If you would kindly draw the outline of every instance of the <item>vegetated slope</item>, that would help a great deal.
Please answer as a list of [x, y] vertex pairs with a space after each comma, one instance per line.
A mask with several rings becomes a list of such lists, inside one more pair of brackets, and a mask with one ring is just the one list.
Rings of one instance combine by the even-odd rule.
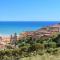
[[23, 39], [21, 39], [16, 42], [16, 46], [18, 46], [18, 48], [15, 47], [14, 49], [12, 48], [8, 48], [4, 50], [1, 50], [0, 53], [0, 59], [2, 60], [6, 59], [4, 60], [10, 60], [8, 59], [13, 60], [60, 60], [60, 24], [56, 24], [56, 25], [51, 26], [39, 29], [35, 31], [29, 32], [25, 32], [21, 35], [23, 35]]
[[48, 39], [47, 38], [53, 37], [60, 33], [60, 24], [54, 24], [56, 25], [46, 26], [48, 27], [43, 27], [35, 31], [32, 31], [24, 32], [20, 35], [24, 36], [21, 38], [28, 37], [32, 37], [34, 39], [42, 39], [40, 38], [44, 39]]

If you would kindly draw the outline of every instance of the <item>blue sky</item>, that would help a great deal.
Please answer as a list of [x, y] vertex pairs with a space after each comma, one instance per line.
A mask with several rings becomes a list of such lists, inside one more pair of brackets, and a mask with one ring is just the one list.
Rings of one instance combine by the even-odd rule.
[[23, 21], [21, 20], [26, 21], [38, 21], [36, 20], [41, 21], [59, 21], [60, 19], [60, 0], [0, 0], [0, 21]]

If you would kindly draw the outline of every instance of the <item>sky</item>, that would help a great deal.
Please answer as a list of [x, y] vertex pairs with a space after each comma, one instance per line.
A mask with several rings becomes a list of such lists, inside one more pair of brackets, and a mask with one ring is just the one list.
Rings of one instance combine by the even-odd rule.
[[60, 19], [60, 0], [0, 0], [0, 21], [59, 21]]

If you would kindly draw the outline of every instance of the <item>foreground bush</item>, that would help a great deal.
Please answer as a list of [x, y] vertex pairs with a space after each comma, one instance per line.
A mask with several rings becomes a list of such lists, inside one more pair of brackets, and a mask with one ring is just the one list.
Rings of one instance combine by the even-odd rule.
[[[19, 49], [21, 48], [16, 49], [18, 48], [14, 49], [10, 49], [0, 50], [0, 60], [21, 60], [22, 58], [26, 58], [31, 57], [32, 59], [34, 55], [37, 59], [37, 55], [40, 56], [44, 56], [45, 54], [48, 55], [46, 54], [50, 55], [53, 55], [60, 54], [60, 49], [57, 48], [53, 49], [55, 48], [50, 48], [46, 50], [42, 50], [34, 51], [30, 52]], [[38, 56], [38, 58], [39, 58], [39, 57]], [[48, 58], [48, 57], [47, 56], [47, 58]]]

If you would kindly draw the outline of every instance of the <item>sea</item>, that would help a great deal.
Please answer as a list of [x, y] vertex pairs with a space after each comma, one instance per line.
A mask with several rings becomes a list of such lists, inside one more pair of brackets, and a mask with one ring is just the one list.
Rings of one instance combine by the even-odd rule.
[[52, 25], [60, 23], [59, 21], [0, 21], [0, 35], [5, 35], [9, 34], [10, 35], [16, 32], [18, 34], [22, 33], [20, 32], [30, 31], [34, 31], [41, 28]]

